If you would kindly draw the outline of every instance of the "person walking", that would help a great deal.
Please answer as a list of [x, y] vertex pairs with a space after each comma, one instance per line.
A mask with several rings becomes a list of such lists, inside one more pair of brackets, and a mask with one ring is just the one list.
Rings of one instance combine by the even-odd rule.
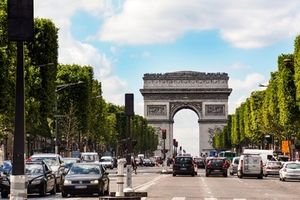
[[133, 170], [135, 173], [136, 175], [137, 173], [137, 165], [135, 160], [133, 157], [132, 162], [132, 166]]

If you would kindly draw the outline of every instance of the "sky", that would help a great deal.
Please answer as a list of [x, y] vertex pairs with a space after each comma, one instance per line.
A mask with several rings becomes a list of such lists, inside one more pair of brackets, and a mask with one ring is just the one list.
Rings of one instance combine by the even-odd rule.
[[[262, 84], [267, 84], [270, 77], [270, 73], [277, 70], [277, 58], [280, 54], [293, 53], [295, 37], [300, 33], [300, 0], [294, 0], [285, 1], [279, 0], [138, 0], [34, 0], [34, 17], [51, 19], [59, 29], [59, 62], [63, 64], [72, 64], [89, 65], [94, 68], [94, 78], [102, 82], [103, 90], [103, 95], [106, 101], [119, 105], [125, 105], [125, 93], [134, 93], [134, 110], [136, 114], [144, 116], [143, 98], [139, 91], [143, 86], [143, 74], [148, 73], [162, 73], [179, 71], [222, 72], [229, 73], [229, 87], [233, 89], [228, 102], [230, 114], [234, 113], [235, 109], [254, 91], [263, 89], [257, 85]], [[182, 110], [175, 115], [174, 122], [174, 136], [182, 148], [193, 155], [197, 155], [199, 150], [199, 132], [196, 114], [189, 110]]]

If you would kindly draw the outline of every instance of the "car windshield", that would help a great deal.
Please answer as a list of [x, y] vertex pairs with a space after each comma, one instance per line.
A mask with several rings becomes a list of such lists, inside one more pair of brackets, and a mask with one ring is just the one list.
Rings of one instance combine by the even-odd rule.
[[300, 163], [290, 163], [286, 165], [286, 168], [291, 169], [300, 169]]
[[39, 175], [43, 174], [43, 166], [39, 164], [28, 164], [30, 165], [26, 165], [25, 170], [25, 174], [28, 175]]
[[234, 164], [239, 164], [239, 158], [237, 158], [234, 160]]
[[30, 159], [33, 161], [44, 161], [50, 166], [58, 166], [60, 165], [59, 162], [56, 157], [34, 157]]
[[74, 175], [72, 174], [98, 174], [102, 173], [100, 171], [100, 167], [96, 165], [73, 165], [70, 170], [68, 174]]
[[281, 162], [277, 161], [273, 161], [275, 162], [267, 162], [267, 166], [281, 166]]
[[100, 162], [111, 162], [112, 160], [108, 158], [102, 158], [101, 157]]
[[175, 163], [192, 163], [192, 158], [190, 157], [178, 157], [175, 159]]

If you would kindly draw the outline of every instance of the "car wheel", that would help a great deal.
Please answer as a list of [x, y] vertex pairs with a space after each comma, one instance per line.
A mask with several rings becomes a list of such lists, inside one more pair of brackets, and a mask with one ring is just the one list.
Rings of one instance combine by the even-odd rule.
[[287, 179], [283, 178], [282, 177], [282, 181], [285, 181]]
[[1, 198], [8, 198], [8, 192], [4, 191], [2, 191], [1, 194]]
[[62, 191], [61, 194], [63, 198], [65, 198], [69, 195], [64, 191]]
[[225, 177], [229, 176], [228, 175], [227, 172], [224, 172], [223, 175]]
[[234, 175], [233, 172], [228, 173], [232, 176]]
[[173, 176], [176, 176], [175, 172], [174, 174], [173, 172]]
[[209, 175], [209, 173], [206, 173], [205, 176], [208, 177]]

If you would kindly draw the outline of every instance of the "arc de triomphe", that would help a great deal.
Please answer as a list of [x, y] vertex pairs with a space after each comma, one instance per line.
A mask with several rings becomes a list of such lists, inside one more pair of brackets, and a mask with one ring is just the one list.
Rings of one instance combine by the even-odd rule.
[[[228, 86], [228, 82], [229, 78], [227, 73], [206, 73], [190, 71], [180, 71], [171, 73], [157, 74], [159, 73], [143, 74], [144, 86], [140, 91], [144, 98], [144, 115], [147, 120], [149, 125], [155, 127], [159, 136], [159, 143], [162, 144], [161, 132], [162, 129], [166, 129], [167, 136], [165, 142], [165, 147], [168, 151], [167, 156], [171, 156], [173, 147], [173, 129], [174, 117], [177, 112], [182, 109], [189, 109], [194, 111], [198, 115], [199, 131], [199, 154], [212, 149], [211, 142], [213, 130], [217, 128], [221, 128], [227, 123], [228, 105], [228, 98], [232, 90]], [[162, 150], [162, 145], [157, 148]], [[156, 153], [160, 155], [162, 153]]]

